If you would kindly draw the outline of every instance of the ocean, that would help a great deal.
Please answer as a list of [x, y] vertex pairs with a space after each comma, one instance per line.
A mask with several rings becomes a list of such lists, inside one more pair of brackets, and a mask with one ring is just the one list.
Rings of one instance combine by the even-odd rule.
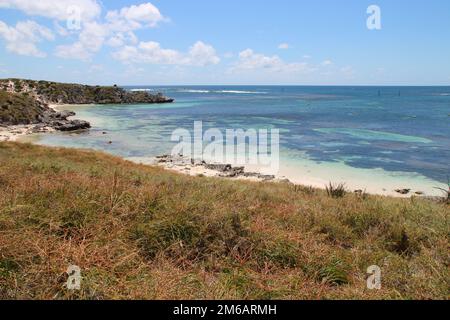
[[169, 153], [175, 144], [170, 141], [172, 132], [178, 128], [193, 130], [194, 121], [203, 121], [204, 128], [233, 129], [280, 129], [281, 163], [280, 174], [300, 183], [321, 186], [328, 182], [345, 182], [350, 188], [359, 188], [380, 194], [392, 194], [394, 188], [409, 188], [429, 194], [438, 194], [436, 187], [446, 188], [450, 172], [450, 87], [340, 87], [288, 86], [178, 86], [174, 87], [134, 86], [125, 89], [161, 92], [177, 101], [173, 104], [153, 105], [72, 106], [78, 117], [92, 122], [93, 126], [91, 132], [42, 134], [33, 137], [39, 144], [93, 149], [103, 151], [129, 159], [147, 158]]

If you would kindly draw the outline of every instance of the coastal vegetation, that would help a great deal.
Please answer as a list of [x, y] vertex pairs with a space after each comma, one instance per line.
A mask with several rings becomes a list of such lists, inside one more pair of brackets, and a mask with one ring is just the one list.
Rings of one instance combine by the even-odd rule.
[[51, 104], [110, 104], [169, 103], [174, 100], [166, 97], [161, 94], [150, 94], [147, 92], [129, 92], [117, 86], [90, 86], [86, 85], [61, 83], [46, 81], [39, 81], [19, 79], [4, 79], [0, 81], [0, 90], [22, 93], [27, 93], [33, 95], [39, 100]]
[[[103, 153], [5, 142], [0, 144], [0, 299], [340, 299], [447, 299], [450, 288], [449, 261], [450, 208], [448, 203], [418, 198], [402, 199], [346, 193], [343, 187], [330, 185], [329, 192], [285, 183], [263, 182], [259, 183], [180, 175], [155, 167], [134, 164]], [[68, 265], [80, 266], [82, 276], [81, 291], [70, 291], [65, 288]], [[382, 271], [382, 290], [369, 290], [366, 284], [368, 267], [378, 265]]]
[[39, 122], [39, 116], [46, 111], [45, 105], [33, 98], [28, 94], [24, 93], [13, 93], [0, 90], [0, 124], [9, 125], [30, 124]]
[[68, 119], [76, 114], [68, 111], [58, 112], [51, 108], [40, 100], [32, 96], [28, 92], [22, 93], [9, 92], [0, 90], [0, 129], [7, 128], [0, 131], [0, 141], [2, 141], [3, 131], [8, 131], [15, 132], [18, 125], [26, 126], [26, 133], [46, 132], [54, 130], [63, 131], [73, 131], [86, 129], [90, 129], [90, 123], [82, 120], [74, 120]]

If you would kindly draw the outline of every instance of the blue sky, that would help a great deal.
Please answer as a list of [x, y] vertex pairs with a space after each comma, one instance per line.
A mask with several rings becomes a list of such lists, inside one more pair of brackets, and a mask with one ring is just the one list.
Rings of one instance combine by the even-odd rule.
[[[370, 0], [279, 0], [275, 1], [240, 0], [215, 1], [207, 0], [156, 0], [149, 2], [134, 0], [57, 0], [0, 0], [0, 78], [15, 77], [95, 84], [148, 85], [235, 84], [361, 85], [450, 85], [450, 0]], [[368, 30], [366, 22], [369, 16], [366, 9], [371, 5], [377, 5], [381, 11], [381, 30]]]

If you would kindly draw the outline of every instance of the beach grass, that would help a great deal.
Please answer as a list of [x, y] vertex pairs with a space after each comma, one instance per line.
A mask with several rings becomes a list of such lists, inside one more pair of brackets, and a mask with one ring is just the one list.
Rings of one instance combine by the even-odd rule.
[[[158, 168], [134, 164], [99, 152], [46, 147], [8, 142], [0, 144], [0, 299], [448, 299], [450, 290], [449, 263], [450, 206], [445, 202], [439, 203], [417, 198], [401, 199], [338, 192], [335, 197], [325, 191], [283, 183], [259, 183], [180, 175]], [[71, 265], [80, 266], [82, 274], [81, 291], [70, 291], [64, 287], [67, 280], [66, 269]], [[382, 290], [369, 290], [366, 284], [368, 267], [378, 265], [382, 271]]]

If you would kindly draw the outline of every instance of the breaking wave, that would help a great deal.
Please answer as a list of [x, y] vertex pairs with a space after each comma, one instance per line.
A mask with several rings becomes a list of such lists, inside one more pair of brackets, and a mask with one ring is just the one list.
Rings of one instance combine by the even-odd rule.
[[267, 92], [250, 91], [232, 90], [198, 90], [190, 89], [188, 90], [181, 90], [178, 92], [189, 93], [215, 93], [234, 94], [267, 94]]

